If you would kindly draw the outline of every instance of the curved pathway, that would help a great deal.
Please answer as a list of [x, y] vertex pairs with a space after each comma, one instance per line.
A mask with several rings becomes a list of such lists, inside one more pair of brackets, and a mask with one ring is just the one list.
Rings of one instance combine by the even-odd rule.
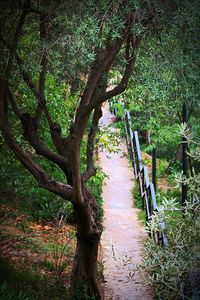
[[[101, 242], [104, 267], [104, 282], [105, 300], [132, 300], [136, 299], [145, 300], [149, 300], [153, 299], [151, 292], [144, 284], [141, 272], [137, 269], [137, 265], [141, 263], [142, 242], [146, 235], [142, 226], [139, 222], [137, 216], [137, 209], [132, 207], [133, 174], [129, 166], [127, 157], [123, 154], [127, 152], [125, 142], [121, 141], [120, 152], [116, 153], [108, 153], [104, 151], [100, 153], [100, 161], [103, 171], [110, 177], [105, 180], [103, 189], [104, 209], [105, 213], [104, 222], [104, 230]], [[114, 121], [114, 117], [109, 111], [107, 105], [103, 109], [103, 116], [101, 119], [101, 126], [105, 126], [109, 125]], [[111, 130], [116, 130], [111, 127]]]

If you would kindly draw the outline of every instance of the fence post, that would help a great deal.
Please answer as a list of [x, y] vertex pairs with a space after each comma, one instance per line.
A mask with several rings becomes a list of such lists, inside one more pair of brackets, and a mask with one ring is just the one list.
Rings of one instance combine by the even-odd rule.
[[157, 185], [156, 178], [156, 148], [153, 148], [152, 153], [152, 183], [154, 184], [154, 188], [156, 192], [156, 183]]
[[[182, 139], [182, 169], [183, 175], [186, 179], [187, 175], [187, 140], [184, 136]], [[182, 205], [184, 206], [186, 205], [187, 197], [187, 184], [183, 183], [182, 184]], [[186, 103], [184, 103], [182, 109], [182, 121], [183, 123], [187, 123], [187, 108]]]

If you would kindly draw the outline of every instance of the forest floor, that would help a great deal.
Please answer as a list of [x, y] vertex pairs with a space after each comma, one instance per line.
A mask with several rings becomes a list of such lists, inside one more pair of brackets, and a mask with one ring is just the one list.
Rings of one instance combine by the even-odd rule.
[[5, 300], [10, 299], [14, 300], [35, 299], [55, 300], [63, 299], [67, 299], [66, 296], [69, 285], [70, 276], [72, 267], [72, 261], [75, 248], [75, 230], [73, 226], [65, 224], [61, 227], [58, 226], [59, 224], [44, 222], [33, 222], [28, 215], [22, 213], [16, 209], [5, 207], [1, 205], [0, 210], [5, 212], [4, 218], [2, 215], [0, 226], [0, 290], [0, 299]]
[[[133, 187], [133, 173], [130, 168], [128, 163], [126, 146], [124, 141], [121, 141], [119, 146], [120, 150], [116, 153], [104, 151], [100, 152], [100, 164], [103, 170], [108, 176], [105, 181], [103, 189], [104, 211], [104, 230], [101, 242], [104, 268], [104, 282], [105, 300], [132, 300], [137, 299], [143, 300], [147, 299], [149, 300], [153, 299], [152, 290], [144, 284], [144, 275], [140, 269], [142, 250], [142, 245], [146, 235], [144, 227], [138, 219], [138, 209], [133, 207], [132, 191]], [[101, 119], [101, 127], [109, 126], [114, 122], [114, 117], [109, 111], [107, 105], [103, 111], [103, 116]], [[110, 130], [116, 131], [116, 129], [110, 127]]]

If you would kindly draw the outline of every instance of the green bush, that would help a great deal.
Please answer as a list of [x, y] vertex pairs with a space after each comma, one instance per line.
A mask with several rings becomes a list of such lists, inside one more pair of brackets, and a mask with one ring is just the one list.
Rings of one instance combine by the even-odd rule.
[[118, 129], [120, 129], [120, 133], [121, 137], [125, 138], [126, 137], [126, 133], [125, 122], [123, 121], [118, 121], [115, 123], [115, 127]]
[[163, 249], [160, 245], [156, 245], [153, 240], [149, 238], [146, 242], [143, 260], [143, 266], [148, 275], [146, 278], [147, 282], [155, 288], [156, 299], [168, 300], [189, 299], [199, 299], [200, 295], [200, 241], [199, 237], [200, 225], [200, 206], [195, 204], [188, 204], [183, 219], [182, 212], [175, 200], [164, 200], [163, 206], [160, 213], [155, 215], [150, 225], [149, 229], [151, 232], [160, 227], [159, 222], [160, 218], [163, 218], [166, 222], [166, 231], [169, 241], [169, 245]]
[[169, 189], [165, 190], [163, 190], [159, 188], [157, 189], [156, 196], [157, 203], [158, 205], [162, 205], [163, 199], [167, 199], [168, 200], [176, 198], [177, 199], [181, 199], [181, 190], [177, 188], [172, 187], [169, 191]]
[[[37, 193], [33, 195], [35, 196], [30, 200], [30, 202], [28, 207], [26, 203], [24, 206], [27, 211], [36, 219], [52, 220], [56, 219], [59, 215], [65, 215], [67, 220], [73, 220], [73, 209], [72, 204], [62, 198], [59, 197], [45, 191], [44, 191], [43, 195], [39, 195], [38, 199], [36, 196], [41, 193]], [[36, 190], [39, 191], [39, 189]]]
[[150, 154], [153, 146], [156, 146], [157, 156], [159, 158], [163, 158], [169, 161], [176, 159], [177, 152], [178, 146], [180, 142], [180, 137], [178, 131], [178, 126], [179, 125], [176, 124], [169, 126], [164, 126], [157, 128], [154, 132], [153, 128], [151, 128], [152, 132], [151, 137], [152, 141], [152, 145], [146, 147], [145, 151]]
[[138, 182], [135, 179], [134, 181], [133, 195], [133, 199], [134, 205], [136, 208], [142, 209], [142, 199], [140, 193]]
[[172, 160], [172, 162], [171, 160], [167, 169], [167, 171], [168, 177], [170, 181], [174, 181], [174, 179], [176, 175], [177, 174], [181, 172], [181, 161], [176, 160]]
[[98, 169], [96, 175], [94, 177], [90, 178], [88, 182], [88, 186], [89, 188], [96, 200], [99, 208], [99, 219], [102, 219], [104, 213], [103, 208], [102, 188], [103, 181], [106, 176], [107, 175]]
[[167, 161], [163, 160], [158, 160], [157, 163], [157, 176], [160, 177], [166, 176], [166, 173], [168, 165]]

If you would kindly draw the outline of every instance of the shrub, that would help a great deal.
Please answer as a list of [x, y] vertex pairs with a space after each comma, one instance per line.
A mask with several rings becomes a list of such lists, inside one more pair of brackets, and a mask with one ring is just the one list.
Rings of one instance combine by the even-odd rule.
[[160, 213], [155, 215], [150, 225], [149, 230], [152, 231], [160, 227], [159, 222], [160, 218], [164, 218], [166, 222], [166, 230], [170, 246], [163, 248], [155, 244], [153, 240], [149, 238], [146, 242], [143, 260], [143, 266], [149, 275], [146, 277], [148, 283], [154, 286], [156, 295], [156, 299], [168, 300], [189, 299], [199, 299], [200, 295], [200, 241], [199, 237], [200, 223], [200, 206], [195, 204], [188, 204], [185, 210], [184, 219], [182, 216], [182, 212], [175, 200], [164, 200], [163, 206]]
[[98, 169], [96, 175], [89, 180], [88, 183], [89, 188], [96, 199], [99, 209], [99, 219], [102, 219], [104, 213], [103, 208], [102, 188], [103, 181], [106, 176], [100, 169]]
[[166, 176], [166, 173], [168, 165], [167, 161], [163, 160], [157, 160], [157, 176], [160, 177]]

